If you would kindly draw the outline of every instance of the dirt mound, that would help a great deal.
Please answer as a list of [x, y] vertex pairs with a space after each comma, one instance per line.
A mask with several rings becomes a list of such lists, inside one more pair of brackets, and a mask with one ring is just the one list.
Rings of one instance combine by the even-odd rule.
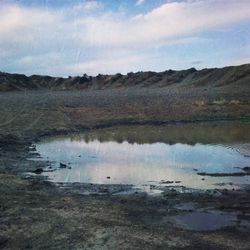
[[74, 77], [69, 76], [68, 78], [35, 75], [29, 76], [18, 74], [12, 74], [0, 72], [0, 91], [25, 90], [45, 89], [60, 90], [89, 89], [125, 88], [138, 87], [162, 87], [171, 86], [175, 87], [180, 86], [205, 87], [213, 87], [230, 86], [232, 85], [245, 87], [250, 81], [250, 64], [245, 64], [245, 65], [220, 68], [207, 69], [197, 70], [194, 68], [179, 71], [169, 70], [162, 72], [143, 72], [129, 73], [126, 75], [119, 74], [111, 75], [102, 75], [100, 74], [94, 77], [86, 75]]

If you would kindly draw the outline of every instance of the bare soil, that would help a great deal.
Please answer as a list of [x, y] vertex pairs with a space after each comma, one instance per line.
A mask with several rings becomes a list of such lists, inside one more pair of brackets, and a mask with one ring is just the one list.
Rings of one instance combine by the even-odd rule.
[[[205, 211], [212, 209], [236, 213], [239, 223], [242, 218], [249, 223], [250, 201], [250, 193], [248, 188], [239, 191], [217, 190], [210, 192], [187, 192], [182, 193], [173, 188], [156, 197], [151, 197], [144, 194], [120, 195], [112, 195], [112, 190], [106, 187], [103, 195], [103, 186], [94, 186], [101, 193], [94, 195], [84, 195], [79, 192], [79, 187], [64, 188], [59, 185], [54, 185], [38, 175], [28, 178], [24, 174], [44, 167], [49, 163], [42, 161], [32, 161], [28, 159], [36, 153], [32, 150], [32, 144], [43, 136], [69, 133], [118, 125], [155, 124], [179, 124], [215, 121], [249, 121], [250, 113], [249, 93], [246, 89], [227, 87], [210, 88], [165, 88], [121, 89], [78, 91], [21, 91], [0, 93], [0, 249], [162, 249], [250, 249], [249, 228], [237, 226], [229, 227], [213, 231], [192, 231], [178, 227], [171, 218], [178, 214], [188, 213], [190, 209], [180, 209], [176, 206], [194, 203], [194, 210], [199, 209]], [[80, 189], [87, 189], [90, 187], [84, 186]], [[243, 149], [248, 153], [249, 149]]]

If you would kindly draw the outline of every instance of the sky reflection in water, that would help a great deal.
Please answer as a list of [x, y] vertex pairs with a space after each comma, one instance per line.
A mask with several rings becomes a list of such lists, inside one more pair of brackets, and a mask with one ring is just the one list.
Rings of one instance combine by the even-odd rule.
[[[56, 138], [43, 141], [37, 145], [37, 149], [41, 156], [55, 162], [54, 165], [58, 169], [61, 162], [71, 167], [71, 169], [59, 169], [53, 172], [45, 173], [52, 181], [59, 182], [76, 182], [106, 184], [129, 184], [140, 185], [154, 183], [159, 183], [163, 181], [182, 181], [177, 185], [183, 185], [187, 187], [204, 189], [211, 188], [215, 188], [214, 184], [220, 183], [249, 184], [249, 176], [239, 177], [204, 177], [197, 175], [196, 169], [200, 172], [218, 173], [239, 172], [243, 170], [238, 169], [250, 165], [250, 158], [246, 157], [238, 152], [236, 147], [231, 144], [205, 144], [197, 143], [193, 145], [182, 143], [176, 143], [171, 145], [163, 142], [145, 143], [128, 143], [126, 140], [121, 143], [116, 142], [115, 137], [101, 143], [98, 139], [88, 140], [83, 136], [75, 137]], [[247, 145], [244, 141], [243, 145]]]

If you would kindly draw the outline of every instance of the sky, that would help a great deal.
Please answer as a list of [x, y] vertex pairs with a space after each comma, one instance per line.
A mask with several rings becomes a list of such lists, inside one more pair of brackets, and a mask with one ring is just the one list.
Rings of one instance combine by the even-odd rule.
[[142, 71], [164, 71], [170, 69], [178, 70], [194, 67], [198, 69], [250, 63], [250, 0], [74, 0], [0, 0], [0, 71], [30, 75], [35, 74], [58, 76], [81, 75], [85, 73], [89, 75], [123, 73]]

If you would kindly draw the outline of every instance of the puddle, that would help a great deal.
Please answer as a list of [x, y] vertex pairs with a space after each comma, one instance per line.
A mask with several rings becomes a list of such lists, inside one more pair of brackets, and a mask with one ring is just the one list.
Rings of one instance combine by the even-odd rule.
[[250, 176], [227, 176], [219, 177], [198, 175], [199, 172], [220, 173], [227, 173], [240, 172], [243, 167], [250, 166], [250, 158], [241, 153], [239, 148], [250, 149], [250, 140], [247, 136], [250, 128], [249, 124], [240, 125], [220, 125], [154, 126], [142, 126], [120, 127], [98, 130], [82, 134], [46, 139], [35, 145], [42, 158], [54, 162], [53, 167], [56, 171], [42, 173], [52, 181], [56, 182], [75, 183], [73, 182], [103, 184], [131, 184], [149, 192], [153, 190], [162, 190], [156, 187], [169, 186], [184, 186], [188, 188], [205, 189], [219, 188], [218, 183], [222, 183], [221, 188], [237, 188], [241, 185], [250, 184]]
[[192, 212], [179, 215], [175, 216], [173, 220], [177, 227], [179, 227], [187, 230], [196, 231], [213, 231], [228, 227], [232, 227], [236, 226], [241, 229], [249, 228], [249, 226], [245, 220], [240, 220], [238, 219], [236, 214], [228, 213], [222, 213], [219, 211], [211, 211], [209, 212]]

